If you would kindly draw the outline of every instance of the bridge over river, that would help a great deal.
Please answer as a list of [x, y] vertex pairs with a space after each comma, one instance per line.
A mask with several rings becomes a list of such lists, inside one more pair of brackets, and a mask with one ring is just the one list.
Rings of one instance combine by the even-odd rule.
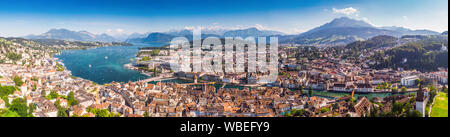
[[178, 79], [176, 77], [170, 76], [159, 76], [157, 77], [152, 77], [147, 79], [141, 80], [139, 81], [142, 82], [146, 82], [144, 83], [148, 82], [157, 81], [162, 81], [169, 80]]

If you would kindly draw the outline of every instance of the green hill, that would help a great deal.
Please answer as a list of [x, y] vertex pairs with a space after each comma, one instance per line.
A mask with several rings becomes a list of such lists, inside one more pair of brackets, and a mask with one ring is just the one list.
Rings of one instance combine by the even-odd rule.
[[448, 37], [440, 35], [432, 35], [422, 40], [414, 42], [407, 43], [403, 45], [374, 55], [374, 57], [378, 63], [372, 67], [379, 69], [384, 68], [394, 68], [415, 69], [421, 71], [434, 71], [441, 67], [448, 68]]

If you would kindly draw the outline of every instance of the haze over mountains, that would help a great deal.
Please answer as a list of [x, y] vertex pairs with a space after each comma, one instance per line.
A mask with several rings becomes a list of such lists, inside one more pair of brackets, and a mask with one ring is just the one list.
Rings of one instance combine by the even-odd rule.
[[[276, 31], [266, 30], [260, 30], [256, 28], [249, 28], [247, 29], [235, 30], [231, 30], [222, 32], [204, 31], [202, 29], [202, 38], [213, 37], [218, 37], [222, 38], [225, 37], [241, 37], [245, 38], [250, 36], [257, 37], [264, 37], [276, 35], [284, 35], [284, 33]], [[194, 31], [185, 29], [186, 30], [175, 31], [163, 33], [159, 32], [152, 33], [150, 34], [146, 37], [138, 38], [134, 38], [126, 40], [126, 42], [142, 43], [155, 42], [160, 42], [165, 43], [170, 42], [171, 39], [175, 37], [185, 37], [189, 40], [192, 40], [193, 36], [193, 32]]]
[[73, 31], [66, 29], [52, 29], [47, 32], [39, 35], [29, 35], [24, 37], [24, 38], [31, 39], [58, 39], [62, 40], [81, 41], [93, 41], [106, 42], [110, 42], [119, 41], [114, 38], [104, 33], [102, 34], [94, 34], [87, 31]]
[[[330, 22], [300, 34], [294, 35], [287, 35], [281, 32], [269, 30], [262, 30], [255, 28], [251, 28], [235, 30], [213, 29], [202, 30], [202, 38], [213, 36], [216, 37], [241, 37], [245, 38], [250, 36], [257, 37], [277, 36], [279, 39], [279, 43], [284, 44], [315, 45], [341, 45], [360, 40], [366, 40], [372, 37], [380, 35], [387, 35], [396, 37], [400, 37], [404, 35], [441, 35], [437, 32], [428, 30], [413, 30], [401, 27], [397, 27], [393, 26], [389, 27], [376, 27], [366, 22], [345, 17], [335, 19]], [[192, 40], [192, 30], [185, 29], [181, 30], [174, 30], [166, 32], [157, 32], [141, 34], [137, 32], [127, 36], [115, 37], [104, 34], [100, 34], [98, 35], [90, 33], [86, 31], [72, 31], [65, 29], [51, 29], [51, 30], [40, 35], [30, 35], [23, 37], [30, 39], [56, 39], [80, 41], [97, 41], [104, 42], [123, 41], [133, 43], [149, 43], [156, 42], [167, 43], [173, 38], [182, 36]]]

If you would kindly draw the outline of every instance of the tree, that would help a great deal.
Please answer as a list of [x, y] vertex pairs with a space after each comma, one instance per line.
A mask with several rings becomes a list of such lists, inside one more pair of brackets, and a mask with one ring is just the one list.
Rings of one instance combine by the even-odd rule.
[[22, 80], [19, 76], [14, 76], [13, 80], [16, 86], [18, 86], [18, 87], [23, 85], [24, 82]]
[[64, 71], [65, 70], [63, 66], [61, 64], [57, 63], [56, 68], [57, 71]]
[[378, 113], [378, 109], [374, 107], [376, 106], [372, 105], [369, 117], [379, 117]]
[[396, 116], [398, 116], [403, 113], [403, 104], [399, 102], [397, 102], [393, 103], [393, 104], [391, 112]]
[[287, 111], [289, 112], [285, 112], [283, 116], [286, 117], [290, 117], [291, 116], [291, 112]]
[[303, 116], [303, 115], [306, 111], [303, 109], [297, 110], [299, 109], [293, 109], [291, 114], [296, 117], [299, 117]]
[[7, 56], [10, 60], [14, 61], [14, 62], [19, 60], [23, 58], [22, 57], [21, 54], [18, 54], [13, 52], [9, 52], [7, 55]]
[[320, 112], [323, 113], [330, 111], [330, 109], [325, 107], [321, 109]]
[[407, 117], [423, 117], [422, 113], [420, 113], [420, 112], [416, 110], [414, 110], [410, 111], [407, 115]]
[[17, 89], [13, 86], [1, 86], [0, 84], [0, 97], [6, 97], [11, 94], [13, 94], [13, 92]]
[[394, 93], [397, 93], [398, 92], [398, 88], [396, 87], [394, 87], [390, 90]]
[[67, 97], [68, 103], [72, 106], [74, 106], [78, 104], [79, 103], [78, 100], [75, 99], [74, 94], [73, 92], [69, 92], [68, 96]]
[[9, 106], [9, 110], [13, 111], [20, 115], [22, 117], [26, 117], [28, 114], [28, 108], [26, 104], [26, 100], [22, 98], [18, 98], [14, 99], [11, 103], [10, 108]]
[[150, 61], [150, 58], [147, 56], [146, 56], [142, 58], [141, 61]]
[[41, 97], [45, 97], [46, 95], [46, 93], [43, 89], [41, 92]]
[[2, 101], [5, 102], [5, 106], [8, 107], [10, 106], [9, 99], [7, 96], [4, 96], [0, 99], [4, 100]]
[[97, 117], [114, 117], [121, 116], [117, 114], [118, 115], [113, 115], [115, 114], [111, 113], [106, 109], [102, 109], [88, 108], [88, 112], [92, 113]]
[[407, 92], [407, 90], [405, 86], [402, 86], [401, 91], [402, 92]]
[[120, 117], [122, 115], [119, 113], [115, 113], [111, 112], [110, 115], [110, 117]]
[[60, 100], [56, 100], [54, 103], [54, 104], [57, 108], [61, 108], [60, 104]]
[[37, 87], [38, 86], [34, 85], [32, 87], [32, 91], [36, 91]]
[[35, 111], [33, 110], [36, 110], [36, 105], [34, 103], [30, 103], [28, 107], [29, 109], [29, 113], [27, 114], [31, 115], [33, 115], [31, 114]]
[[149, 115], [148, 111], [145, 111], [144, 113], [144, 117], [149, 117]]
[[49, 95], [48, 94], [46, 98], [49, 99], [56, 99], [59, 95], [54, 91], [52, 89]]
[[423, 81], [419, 79], [416, 79], [415, 82], [416, 85], [417, 83], [417, 86], [422, 85], [422, 83]]
[[437, 92], [437, 88], [432, 84], [431, 83], [428, 87], [430, 90], [431, 91]]
[[68, 115], [66, 111], [66, 109], [60, 107], [59, 109], [58, 107], [57, 117], [68, 117]]
[[392, 103], [395, 103], [395, 95], [397, 92], [397, 90], [391, 90]]
[[110, 116], [108, 110], [104, 109], [102, 109], [98, 111], [97, 110], [96, 117], [109, 117]]
[[309, 88], [309, 96], [312, 97], [313, 95], [313, 90], [311, 85]]

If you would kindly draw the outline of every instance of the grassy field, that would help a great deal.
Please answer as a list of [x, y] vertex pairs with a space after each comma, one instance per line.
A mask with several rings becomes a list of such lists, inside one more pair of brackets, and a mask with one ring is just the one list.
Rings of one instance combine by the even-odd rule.
[[448, 117], [448, 95], [447, 93], [439, 92], [437, 97], [436, 98], [435, 102], [432, 108], [431, 117]]
[[20, 117], [16, 112], [12, 112], [6, 109], [0, 109], [0, 117]]

